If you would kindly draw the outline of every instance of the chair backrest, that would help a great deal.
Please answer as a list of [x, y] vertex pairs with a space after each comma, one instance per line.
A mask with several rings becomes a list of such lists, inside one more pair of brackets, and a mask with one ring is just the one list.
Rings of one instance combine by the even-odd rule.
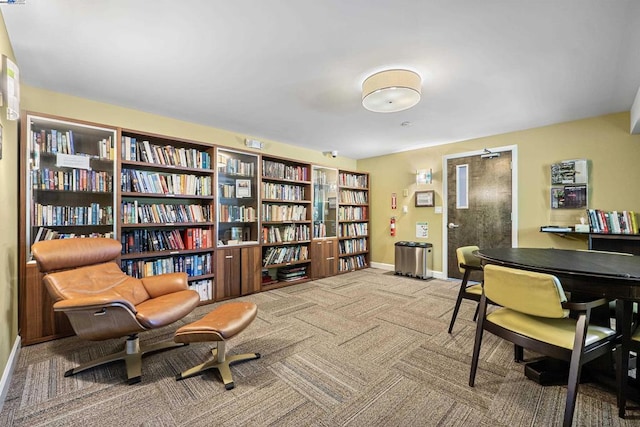
[[120, 299], [134, 306], [151, 298], [141, 280], [128, 276], [123, 272], [115, 261], [121, 252], [121, 243], [113, 239], [103, 238], [76, 238], [72, 239], [61, 239], [37, 242], [32, 247], [32, 253], [38, 264], [40, 269], [45, 275], [43, 281], [54, 301], [65, 300], [99, 295], [109, 299]]
[[479, 258], [473, 254], [473, 252], [479, 250], [479, 246], [464, 246], [456, 249], [456, 253], [457, 257], [459, 272], [463, 274], [466, 270], [459, 265], [463, 264], [476, 267], [481, 267], [481, 262]]
[[37, 262], [41, 272], [48, 273], [53, 271], [64, 270], [103, 263], [116, 260], [120, 255], [122, 248], [121, 243], [114, 239], [102, 238], [75, 238], [73, 239], [61, 239], [41, 241], [37, 242], [32, 245], [32, 253], [34, 258]]
[[511, 268], [491, 264], [484, 267], [484, 291], [487, 297], [493, 302], [507, 308], [530, 315], [549, 318], [566, 318], [570, 312], [562, 307], [562, 303], [568, 301], [558, 278], [552, 275]]

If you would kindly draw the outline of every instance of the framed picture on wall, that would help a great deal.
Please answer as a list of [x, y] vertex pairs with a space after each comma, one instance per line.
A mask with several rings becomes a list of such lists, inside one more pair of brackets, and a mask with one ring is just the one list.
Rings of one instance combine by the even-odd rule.
[[426, 191], [415, 191], [415, 207], [434, 207], [434, 190], [430, 190]]

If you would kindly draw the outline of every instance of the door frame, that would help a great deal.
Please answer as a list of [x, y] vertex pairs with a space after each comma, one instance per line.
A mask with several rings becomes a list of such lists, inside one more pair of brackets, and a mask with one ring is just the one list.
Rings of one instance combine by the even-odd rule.
[[[448, 278], [448, 230], [447, 226], [448, 222], [448, 182], [447, 164], [448, 160], [457, 158], [474, 156], [486, 153], [486, 149], [446, 155], [443, 156], [443, 169], [442, 218], [442, 240], [443, 244], [442, 255], [442, 272], [444, 279]], [[510, 145], [499, 147], [492, 147], [489, 149], [492, 153], [512, 151], [512, 209], [511, 213], [512, 225], [512, 247], [518, 247], [518, 164], [517, 145]]]

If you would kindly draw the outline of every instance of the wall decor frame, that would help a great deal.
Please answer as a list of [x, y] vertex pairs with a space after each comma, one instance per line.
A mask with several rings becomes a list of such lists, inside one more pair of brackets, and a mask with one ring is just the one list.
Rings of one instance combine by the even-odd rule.
[[415, 207], [434, 207], [434, 202], [435, 194], [434, 190], [429, 190], [425, 191], [415, 191]]

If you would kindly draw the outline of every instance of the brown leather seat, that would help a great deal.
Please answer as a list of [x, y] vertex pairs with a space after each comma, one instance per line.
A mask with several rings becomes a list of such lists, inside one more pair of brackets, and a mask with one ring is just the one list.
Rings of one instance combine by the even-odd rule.
[[245, 329], [255, 318], [257, 314], [257, 306], [250, 302], [229, 302], [216, 308], [201, 319], [180, 328], [175, 332], [174, 341], [181, 343], [210, 342], [216, 342], [216, 347], [212, 351], [212, 357], [204, 363], [189, 369], [177, 375], [175, 380], [181, 380], [198, 374], [210, 369], [215, 369], [219, 372], [226, 389], [229, 390], [235, 387], [229, 366], [236, 363], [260, 358], [260, 353], [252, 353], [240, 354], [227, 357], [225, 353], [226, 340], [234, 336]]
[[70, 376], [93, 367], [120, 360], [125, 360], [129, 384], [141, 381], [141, 357], [148, 353], [183, 345], [171, 341], [163, 342], [140, 349], [138, 333], [168, 325], [184, 317], [197, 307], [200, 302], [198, 292], [188, 289], [187, 275], [183, 273], [173, 273], [137, 279], [124, 274], [115, 261], [121, 253], [121, 244], [116, 240], [104, 238], [79, 238], [42, 241], [35, 243], [32, 247], [32, 253], [44, 275], [44, 283], [55, 302], [53, 308], [67, 315], [76, 334], [83, 339], [97, 341], [127, 336], [124, 350], [87, 363], [65, 372], [65, 376]]

